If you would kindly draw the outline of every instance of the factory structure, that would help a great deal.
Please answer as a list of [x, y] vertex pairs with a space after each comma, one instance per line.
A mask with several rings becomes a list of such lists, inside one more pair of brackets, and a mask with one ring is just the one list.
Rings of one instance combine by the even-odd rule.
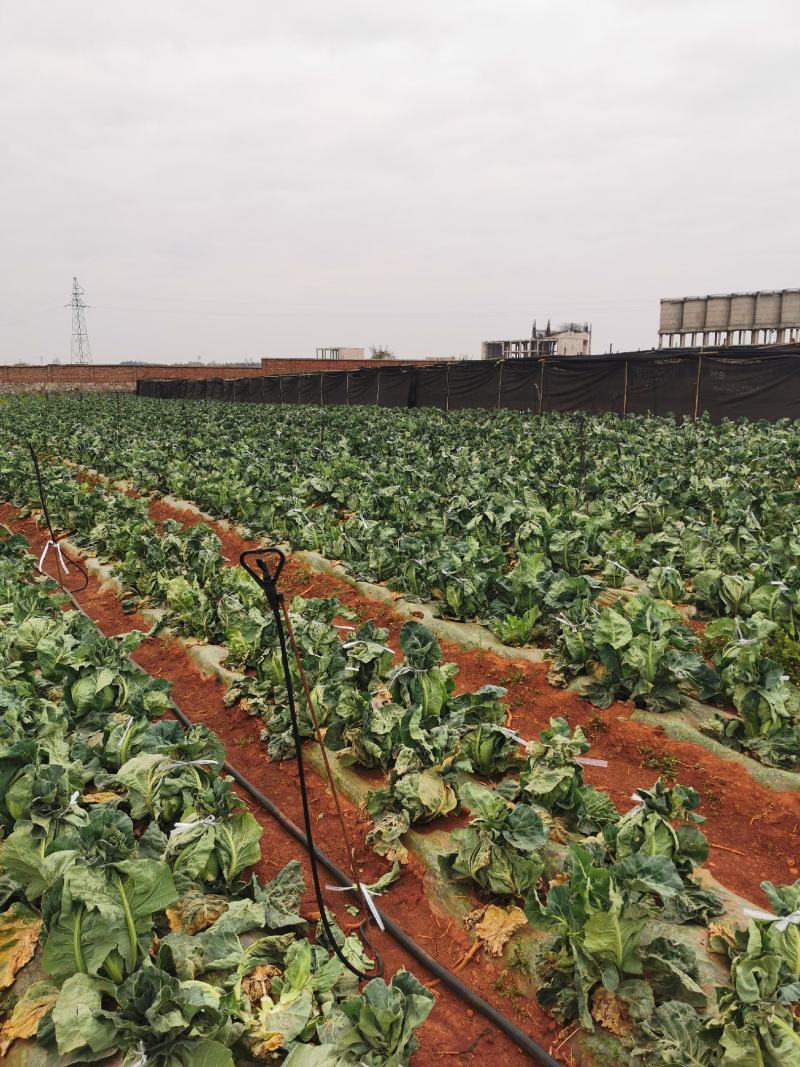
[[330, 347], [316, 347], [316, 358], [326, 360], [363, 360], [365, 351], [363, 347], [355, 347], [334, 346]]
[[660, 321], [658, 335], [658, 348], [677, 348], [701, 346], [760, 345], [793, 343], [800, 340], [800, 288], [768, 291], [662, 299], [660, 303]]
[[558, 356], [587, 356], [591, 354], [591, 324], [587, 322], [583, 323], [565, 323], [552, 330], [549, 321], [545, 329], [537, 329], [535, 321], [530, 338], [492, 341], [484, 341], [481, 345], [481, 360], [524, 359]]

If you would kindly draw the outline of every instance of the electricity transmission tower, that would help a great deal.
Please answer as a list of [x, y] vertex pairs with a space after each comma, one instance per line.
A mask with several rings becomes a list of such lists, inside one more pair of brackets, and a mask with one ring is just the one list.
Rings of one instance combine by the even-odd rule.
[[88, 364], [92, 363], [92, 358], [84, 314], [84, 310], [87, 306], [82, 299], [84, 291], [78, 284], [77, 278], [73, 277], [72, 299], [70, 303], [64, 306], [72, 308], [71, 364]]

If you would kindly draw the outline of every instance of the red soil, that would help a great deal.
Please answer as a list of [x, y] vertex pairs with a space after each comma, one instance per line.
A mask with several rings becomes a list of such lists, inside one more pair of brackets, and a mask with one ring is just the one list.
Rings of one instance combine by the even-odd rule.
[[[564, 716], [572, 726], [582, 725], [592, 743], [591, 755], [609, 760], [608, 768], [585, 767], [584, 780], [608, 792], [621, 812], [631, 807], [631, 795], [638, 787], [649, 787], [661, 772], [697, 789], [702, 797], [701, 811], [707, 819], [703, 829], [711, 845], [708, 867], [722, 885], [751, 900], [767, 904], [759, 885], [764, 879], [780, 883], [794, 881], [800, 871], [800, 792], [780, 792], [758, 785], [739, 763], [722, 759], [697, 744], [671, 740], [662, 729], [637, 722], [631, 718], [632, 705], [621, 701], [600, 712], [571, 691], [554, 688], [546, 680], [548, 665], [502, 658], [487, 650], [468, 650], [443, 640], [442, 647], [446, 660], [458, 663], [457, 691], [464, 692], [488, 683], [505, 685], [514, 728], [530, 739], [549, 724], [550, 717]], [[388, 629], [395, 648], [404, 619], [388, 605], [363, 597], [344, 580], [312, 571], [300, 561], [289, 558], [283, 581], [287, 593], [311, 596], [336, 595], [348, 608]], [[202, 520], [194, 514], [177, 511], [162, 500], [153, 500], [149, 512], [154, 519], [177, 518], [190, 526]], [[223, 553], [235, 561], [240, 551], [253, 545], [211, 521], [211, 526], [223, 541]]]
[[[470, 650], [442, 641], [445, 659], [458, 663], [457, 691], [462, 692], [490, 683], [505, 685], [512, 726], [530, 739], [555, 716], [564, 716], [572, 726], [582, 725], [593, 744], [591, 755], [609, 760], [608, 768], [585, 767], [584, 779], [609, 793], [621, 812], [631, 806], [630, 793], [652, 784], [663, 770], [700, 792], [707, 821], [703, 828], [711, 846], [708, 868], [725, 887], [765, 906], [760, 881], [791, 882], [798, 876], [800, 793], [774, 791], [756, 784], [743, 768], [694, 744], [673, 741], [661, 730], [631, 720], [631, 705], [619, 702], [600, 712], [571, 692], [554, 688], [546, 681], [547, 665], [506, 659], [485, 650]], [[217, 682], [201, 680], [188, 656], [176, 642], [150, 639], [137, 652], [135, 659], [152, 674], [170, 678], [176, 702], [192, 720], [204, 722], [220, 734], [231, 762], [270, 796], [280, 796], [282, 809], [297, 822], [301, 821], [295, 764], [270, 764], [258, 740], [260, 725], [237, 708], [226, 710], [222, 704], [223, 687]], [[513, 1064], [528, 1062], [509, 1041], [484, 1024], [451, 995], [437, 987], [437, 1006], [422, 1031], [423, 1045], [417, 1063], [450, 1062], [477, 1037], [481, 1040], [455, 1062]], [[380, 904], [435, 958], [452, 967], [470, 946], [462, 931], [432, 914], [415, 861]], [[337, 596], [348, 608], [388, 629], [395, 648], [404, 619], [389, 606], [362, 596], [343, 580], [313, 572], [301, 561], [289, 558], [281, 584], [288, 595]], [[461, 976], [546, 1046], [557, 1026], [529, 1000], [512, 996], [500, 1000], [491, 988], [498, 975], [497, 965], [475, 956]], [[113, 593], [99, 593], [94, 579], [78, 600], [107, 633], [149, 627], [139, 616], [123, 614]], [[311, 796], [319, 821], [319, 843], [341, 867], [348, 867], [329, 794], [320, 778], [310, 774]], [[265, 827], [262, 873], [268, 876], [295, 855], [306, 865], [301, 849], [278, 828], [255, 813]], [[365, 824], [355, 809], [345, 803], [346, 817], [367, 882], [380, 873], [383, 865], [363, 843]], [[373, 939], [384, 958], [387, 974], [404, 965], [420, 974], [420, 968], [376, 932]], [[222, 553], [234, 566], [242, 550], [255, 546], [213, 522], [208, 523], [222, 540]], [[171, 517], [189, 526], [206, 520], [153, 499], [149, 513], [157, 522]], [[14, 510], [2, 504], [0, 519], [27, 535], [36, 553], [46, 539], [31, 520], [11, 522]]]
[[[223, 706], [224, 687], [217, 679], [202, 679], [185, 648], [172, 638], [147, 638], [132, 658], [152, 675], [170, 680], [173, 700], [192, 721], [205, 723], [221, 737], [231, 764], [269, 797], [277, 799], [282, 811], [298, 825], [303, 821], [295, 762], [270, 763], [259, 740], [260, 724], [239, 709], [228, 709]], [[432, 981], [437, 1004], [420, 1032], [421, 1049], [415, 1058], [415, 1064], [482, 1064], [489, 1060], [503, 1067], [518, 1067], [530, 1061], [506, 1038], [453, 994]], [[424, 889], [422, 866], [412, 857], [401, 878], [380, 902], [381, 908], [435, 959], [452, 970], [471, 946], [463, 930], [432, 910]], [[493, 987], [500, 974], [497, 965], [476, 955], [460, 973], [461, 978], [546, 1047], [557, 1038], [555, 1022], [540, 1011], [534, 1002], [521, 996], [498, 996]], [[272, 878], [290, 859], [300, 859], [308, 887], [312, 884], [306, 851], [245, 794], [243, 799], [264, 830], [261, 842], [262, 861], [255, 868], [262, 878]], [[79, 604], [108, 636], [150, 626], [139, 614], [124, 614], [114, 590], [104, 589], [92, 575], [86, 589], [73, 595]], [[342, 869], [349, 866], [328, 786], [314, 773], [308, 773], [309, 797], [317, 822], [315, 833], [318, 844]], [[363, 881], [375, 881], [387, 866], [364, 842], [367, 822], [362, 814], [342, 797], [341, 801]], [[432, 977], [389, 937], [370, 925], [366, 934], [382, 960], [386, 977], [403, 967], [414, 972], [425, 983]], [[30, 519], [17, 519], [13, 508], [0, 503], [0, 521], [27, 537], [33, 554], [38, 555], [48, 536]], [[344, 909], [348, 899], [337, 893], [325, 897], [344, 929], [356, 929], [363, 915], [355, 918]], [[303, 904], [303, 914], [312, 920], [318, 917], [316, 902], [309, 890]], [[56, 578], [57, 570], [50, 556], [45, 569]], [[64, 584], [69, 591], [81, 583], [70, 576]], [[510, 976], [505, 990], [515, 989]]]

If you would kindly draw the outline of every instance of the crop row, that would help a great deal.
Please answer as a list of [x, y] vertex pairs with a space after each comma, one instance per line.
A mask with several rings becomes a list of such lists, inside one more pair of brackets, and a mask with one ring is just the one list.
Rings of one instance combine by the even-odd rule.
[[[433, 996], [407, 972], [399, 972], [388, 985], [375, 978], [359, 994], [357, 981], [331, 953], [322, 930], [312, 942], [299, 911], [305, 886], [296, 860], [267, 883], [245, 872], [259, 861], [261, 828], [239, 801], [221, 770], [224, 747], [211, 731], [160, 718], [168, 708], [168, 684], [142, 674], [127, 658], [145, 636], [136, 632], [106, 639], [80, 611], [62, 610], [65, 600], [51, 581], [36, 580], [21, 537], [0, 537], [0, 706], [0, 960], [1, 1016], [0, 1056], [5, 1056], [16, 1039], [34, 1039], [63, 1063], [85, 1063], [117, 1055], [124, 1066], [147, 1063], [159, 1067], [232, 1067], [235, 1060], [282, 1061], [289, 1067], [335, 1067], [363, 1063], [378, 1067], [406, 1064], [417, 1045], [414, 1032], [432, 1008]], [[345, 937], [334, 923], [333, 931], [345, 956], [361, 969], [373, 967], [357, 937]]]
[[[295, 433], [296, 410], [170, 404], [63, 399], [15, 401], [14, 425], [49, 449], [43, 430], [57, 434], [59, 452], [112, 473], [129, 475], [138, 486], [181, 494], [221, 514], [250, 523], [275, 538], [289, 536], [296, 547], [316, 547], [345, 560], [354, 572], [421, 595], [439, 594], [442, 611], [455, 613], [455, 591], [483, 590], [481, 602], [503, 640], [537, 639], [551, 644], [555, 684], [590, 673], [586, 696], [601, 708], [622, 697], [657, 712], [679, 708], [687, 694], [739, 713], [711, 718], [704, 728], [722, 742], [769, 765], [790, 768], [800, 766], [797, 617], [797, 434], [791, 426], [754, 427], [748, 436], [704, 423], [677, 425], [666, 420], [598, 418], [585, 426], [583, 471], [570, 460], [566, 437], [576, 426], [568, 417], [423, 413], [403, 413], [300, 410], [302, 418], [319, 426]], [[128, 540], [111, 553], [127, 560], [125, 577], [141, 595], [151, 595], [172, 561], [156, 551], [150, 530], [136, 532], [141, 516], [120, 506], [112, 533]], [[224, 601], [198, 594], [174, 571], [169, 600], [199, 635], [226, 642], [235, 660], [240, 640], [220, 614]], [[24, 455], [9, 445], [8, 459], [0, 465], [0, 491], [19, 502], [29, 502], [34, 492]], [[705, 611], [722, 611], [699, 638], [673, 604], [691, 597]], [[420, 461], [417, 436], [428, 442], [424, 485], [402, 459], [410, 452]], [[674, 467], [675, 453], [690, 448], [704, 477]], [[547, 456], [560, 448], [560, 479], [554, 483], [539, 469]], [[513, 488], [506, 473], [510, 465], [537, 472], [536, 493], [520, 475]], [[383, 441], [371, 463], [361, 447], [366, 427]], [[628, 588], [615, 604], [614, 589], [643, 574], [647, 582], [633, 596]], [[433, 453], [449, 457], [451, 478], [430, 468]], [[67, 504], [65, 527], [85, 530]], [[455, 477], [461, 491], [448, 501], [442, 491]], [[670, 443], [670, 477], [657, 460]], [[394, 553], [392, 563], [375, 564], [377, 550]], [[102, 552], [104, 531], [93, 531], [93, 548]], [[468, 430], [480, 435], [480, 449], [469, 444]], [[499, 482], [490, 494], [487, 482], [494, 471]], [[610, 489], [600, 496], [601, 469]], [[477, 577], [474, 551], [484, 560]], [[113, 445], [123, 432], [125, 447]]]
[[[707, 844], [696, 826], [697, 794], [684, 788], [641, 790], [641, 804], [621, 817], [607, 796], [583, 784], [579, 760], [588, 747], [583, 737], [559, 720], [523, 753], [503, 726], [502, 691], [491, 687], [455, 698], [453, 666], [442, 663], [436, 639], [419, 623], [407, 623], [401, 634], [402, 661], [396, 666], [384, 632], [368, 622], [343, 641], [338, 602], [296, 600], [291, 604], [299, 645], [329, 746], [355, 765], [391, 769], [385, 787], [374, 791], [367, 803], [374, 819], [371, 841], [386, 855], [403, 857], [402, 834], [414, 822], [429, 821], [464, 804], [471, 812], [470, 825], [451, 834], [452, 850], [442, 861], [448, 876], [464, 881], [485, 898], [505, 905], [522, 900], [528, 921], [553, 937], [537, 967], [539, 1001], [562, 1020], [578, 1019], [586, 1029], [601, 1024], [654, 1064], [687, 1061], [664, 1059], [678, 1029], [708, 1049], [723, 1035], [732, 1049], [752, 1039], [775, 1044], [775, 1033], [762, 1034], [739, 998], [710, 1013], [700, 981], [700, 965], [680, 935], [654, 937], [646, 928], [653, 917], [676, 926], [707, 922], [722, 911], [719, 899], [692, 879], [691, 870], [705, 859]], [[290, 753], [286, 697], [269, 622], [255, 601], [254, 589], [220, 559], [218, 539], [203, 526], [184, 530], [174, 523], [161, 532], [147, 516], [146, 502], [77, 482], [72, 472], [53, 466], [47, 469], [53, 513], [96, 549], [120, 559], [116, 570], [133, 595], [164, 604], [170, 624], [191, 634], [199, 617], [212, 637], [225, 640], [235, 660], [256, 670], [229, 690], [229, 702], [239, 699], [264, 721], [264, 735], [276, 759]], [[769, 1004], [786, 995], [780, 966]], [[470, 771], [500, 782], [492, 789], [463, 776]], [[735, 935], [730, 933], [730, 952], [739, 953]], [[555, 842], [571, 842], [567, 855]]]

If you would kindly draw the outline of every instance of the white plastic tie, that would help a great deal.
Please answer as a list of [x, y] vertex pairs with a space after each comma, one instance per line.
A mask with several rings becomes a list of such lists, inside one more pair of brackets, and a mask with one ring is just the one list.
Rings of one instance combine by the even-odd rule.
[[67, 814], [74, 809], [81, 813], [82, 810], [77, 802], [81, 794], [80, 791], [76, 790], [70, 796], [67, 806], [61, 814], [62, 816]]
[[213, 825], [216, 820], [214, 815], [209, 815], [203, 819], [176, 823], [171, 831], [169, 836], [170, 840], [185, 832], [201, 826], [205, 827]]
[[779, 917], [769, 912], [757, 909], [743, 908], [743, 914], [748, 918], [771, 922], [774, 923], [777, 930], [782, 933], [787, 930], [789, 925], [800, 925], [800, 910], [795, 911], [786, 916]]
[[338, 886], [326, 885], [326, 889], [333, 892], [360, 892], [362, 895], [368, 908], [380, 930], [383, 932], [385, 928], [379, 912], [373, 901], [373, 897], [381, 894], [374, 894], [363, 882], [346, 886]]
[[186, 766], [207, 766], [218, 765], [219, 761], [215, 759], [196, 759], [198, 760], [180, 761], [172, 761], [167, 765], [171, 768], [174, 768]]
[[145, 1067], [148, 1061], [148, 1058], [144, 1050], [144, 1043], [140, 1041], [137, 1048], [138, 1053], [137, 1057], [130, 1065], [130, 1067]]
[[497, 725], [495, 729], [521, 746], [525, 747], [530, 743], [515, 731], [507, 727]]
[[38, 562], [38, 570], [43, 573], [43, 565], [47, 555], [51, 548], [54, 548], [59, 562], [66, 572], [68, 569], [68, 565], [62, 553], [60, 545], [58, 542], [48, 538], [43, 549]]
[[[355, 639], [347, 642], [343, 642], [341, 647], [344, 649], [349, 649], [357, 646], [358, 645], [368, 643], [363, 639]], [[388, 646], [384, 645], [377, 645], [383, 651], [394, 653], [394, 650]]]
[[380, 930], [384, 932], [385, 928], [379, 912], [373, 901], [373, 893], [368, 889], [364, 883], [359, 883], [359, 887], [367, 906]]
[[333, 624], [336, 629], [348, 631], [355, 631], [356, 627], [350, 625], [342, 624]]
[[608, 768], [608, 761], [604, 759], [589, 757], [584, 757], [580, 756], [575, 758], [575, 762], [584, 765], [604, 768]]

